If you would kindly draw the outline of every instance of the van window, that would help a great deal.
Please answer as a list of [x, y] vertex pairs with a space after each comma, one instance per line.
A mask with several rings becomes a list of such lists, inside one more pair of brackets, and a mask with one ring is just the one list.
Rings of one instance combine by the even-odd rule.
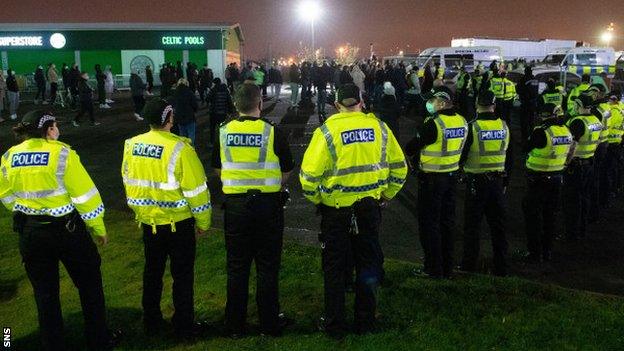
[[594, 65], [598, 64], [596, 56], [596, 54], [576, 54], [575, 62], [574, 63], [578, 65]]
[[566, 55], [567, 54], [553, 54], [546, 56], [546, 57], [543, 61], [544, 63], [554, 65], [560, 65], [563, 61]]
[[474, 67], [474, 54], [449, 54], [444, 56], [445, 64], [446, 68], [451, 68], [463, 66], [468, 67]]

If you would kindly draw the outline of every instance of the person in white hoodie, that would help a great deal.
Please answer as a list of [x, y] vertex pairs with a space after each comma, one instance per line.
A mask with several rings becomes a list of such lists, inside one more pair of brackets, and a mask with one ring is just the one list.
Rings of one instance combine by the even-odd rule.
[[356, 63], [352, 69], [350, 73], [353, 80], [353, 82], [360, 90], [363, 94], [365, 91], [364, 82], [365, 78], [365, 74], [362, 71], [357, 63]]
[[114, 89], [114, 80], [110, 65], [107, 65], [104, 72], [105, 76], [105, 87], [106, 101], [105, 99], [106, 104], [109, 104], [115, 102], [111, 99]]

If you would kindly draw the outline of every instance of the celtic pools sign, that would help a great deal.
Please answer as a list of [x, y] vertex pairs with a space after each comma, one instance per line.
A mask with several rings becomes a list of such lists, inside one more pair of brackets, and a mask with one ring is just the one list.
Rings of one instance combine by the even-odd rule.
[[66, 43], [66, 39], [64, 35], [60, 33], [54, 33], [49, 36], [34, 35], [4, 36], [0, 36], [0, 48], [27, 47], [39, 47], [50, 46], [56, 49], [60, 49], [64, 47]]
[[166, 46], [177, 46], [182, 45], [191, 46], [195, 45], [200, 46], [204, 45], [206, 39], [202, 36], [163, 36], [161, 40], [162, 44]]

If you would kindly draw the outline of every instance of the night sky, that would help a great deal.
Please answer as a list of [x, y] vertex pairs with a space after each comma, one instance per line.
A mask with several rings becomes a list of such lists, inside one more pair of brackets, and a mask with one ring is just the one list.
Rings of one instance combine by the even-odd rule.
[[[449, 46], [452, 37], [486, 36], [573, 39], [599, 44], [599, 34], [613, 21], [620, 36], [613, 44], [618, 50], [624, 46], [624, 0], [568, 0], [564, 1], [540, 0], [501, 1], [497, 0], [466, 1], [456, 0], [338, 0], [319, 0], [325, 12], [316, 24], [316, 44], [332, 52], [340, 45], [349, 42], [361, 48], [367, 54], [370, 42], [374, 43], [376, 52], [382, 55], [397, 52], [397, 48], [410, 52], [433, 46]], [[0, 23], [11, 22], [129, 22], [188, 23], [237, 22], [241, 24], [246, 40], [246, 56], [253, 58], [294, 54], [300, 41], [310, 44], [310, 26], [301, 20], [296, 11], [298, 0], [183, 0], [177, 1], [103, 0], [9, 0], [3, 2], [0, 14]]]

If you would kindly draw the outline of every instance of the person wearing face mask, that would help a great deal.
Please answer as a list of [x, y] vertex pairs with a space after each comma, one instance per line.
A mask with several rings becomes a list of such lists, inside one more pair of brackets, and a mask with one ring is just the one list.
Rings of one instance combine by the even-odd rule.
[[482, 217], [486, 217], [490, 228], [493, 252], [493, 274], [500, 276], [507, 276], [506, 258], [508, 245], [505, 236], [505, 194], [513, 164], [512, 154], [510, 144], [510, 130], [506, 122], [494, 113], [495, 105], [495, 97], [491, 91], [487, 90], [478, 95], [477, 102], [477, 118], [469, 123], [467, 136], [460, 163], [466, 176], [466, 185], [467, 189], [465, 199], [464, 254], [462, 264], [462, 270], [472, 272], [477, 271], [480, 241], [479, 234]]
[[427, 118], [417, 132], [417, 136], [405, 146], [407, 155], [414, 158], [413, 162], [418, 165], [419, 186], [418, 191], [418, 214], [420, 234], [420, 240], [425, 256], [423, 273], [433, 278], [451, 278], [453, 267], [453, 240], [455, 216], [455, 200], [457, 177], [460, 159], [466, 138], [468, 127], [466, 120], [454, 110], [452, 92], [446, 87], [442, 86], [433, 89], [432, 96], [426, 103], [426, 108], [431, 116]]
[[284, 206], [288, 197], [284, 187], [294, 166], [286, 135], [268, 121], [260, 117], [262, 106], [261, 88], [252, 83], [244, 83], [236, 90], [234, 104], [240, 116], [221, 125], [219, 132], [219, 142], [215, 143], [212, 156], [212, 166], [222, 182], [222, 190], [225, 195], [225, 241], [227, 253], [227, 298], [225, 314], [226, 336], [236, 337], [246, 333], [247, 306], [250, 266], [255, 261], [257, 272], [256, 300], [261, 334], [280, 336], [287, 321], [280, 313], [278, 287], [284, 225]]
[[38, 311], [43, 350], [64, 350], [63, 324], [59, 294], [59, 276], [58, 263], [62, 262], [79, 291], [85, 323], [85, 333], [89, 350], [109, 350], [118, 342], [121, 332], [110, 332], [107, 327], [105, 315], [105, 306], [100, 267], [100, 256], [89, 232], [102, 245], [107, 245], [108, 239], [104, 218], [104, 206], [98, 191], [75, 151], [68, 145], [58, 141], [59, 133], [55, 116], [48, 112], [39, 110], [28, 112], [14, 130], [15, 134], [24, 141], [5, 152], [0, 161], [0, 199], [6, 208], [13, 213], [14, 227], [20, 238], [20, 251], [27, 274], [32, 284]]
[[593, 101], [592, 97], [586, 94], [582, 94], [573, 100], [574, 106], [572, 113], [566, 124], [570, 130], [576, 144], [573, 152], [569, 158], [568, 166], [564, 175], [563, 202], [565, 221], [565, 236], [569, 241], [584, 237], [589, 219], [590, 200], [594, 166], [594, 155], [600, 140], [600, 136], [603, 126], [601, 122], [591, 111]]
[[379, 241], [379, 233], [381, 222], [381, 208], [398, 193], [404, 185], [408, 170], [403, 152], [391, 129], [373, 114], [362, 113], [363, 102], [359, 88], [353, 84], [345, 84], [338, 89], [335, 100], [335, 105], [339, 112], [329, 117], [314, 133], [304, 156], [299, 177], [305, 197], [315, 205], [322, 218], [319, 239], [321, 243], [325, 298], [325, 314], [320, 326], [328, 336], [338, 339], [343, 338], [347, 332], [345, 304], [345, 274], [348, 270], [348, 253], [352, 253], [356, 274], [354, 315], [355, 331], [360, 334], [372, 332], [376, 329], [377, 290], [384, 277], [383, 266], [383, 254]]
[[528, 250], [527, 263], [538, 263], [542, 261], [550, 261], [552, 257], [552, 246], [553, 236], [556, 232], [556, 216], [566, 162], [570, 153], [573, 141], [572, 135], [560, 115], [562, 110], [552, 103], [542, 105], [540, 112], [541, 121], [531, 134], [527, 143], [527, 150], [528, 156], [525, 163], [527, 171], [527, 188], [522, 205], [524, 215]]

